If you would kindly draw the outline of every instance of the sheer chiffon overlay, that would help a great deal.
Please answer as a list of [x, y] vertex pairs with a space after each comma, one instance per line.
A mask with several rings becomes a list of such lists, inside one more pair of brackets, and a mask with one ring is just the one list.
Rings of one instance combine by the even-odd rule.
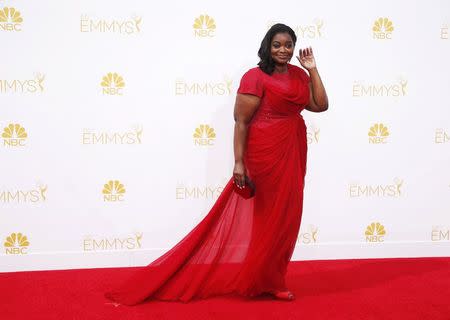
[[261, 98], [261, 103], [249, 125], [244, 160], [249, 178], [256, 184], [256, 195], [247, 200], [234, 192], [231, 178], [207, 215], [181, 240], [164, 254], [146, 266], [137, 269], [133, 275], [119, 286], [104, 294], [108, 299], [126, 305], [134, 305], [147, 300], [186, 301], [233, 293], [248, 297], [252, 297], [273, 290], [286, 290], [285, 274], [295, 246], [301, 222], [307, 147], [305, 123], [300, 113], [309, 101], [308, 75], [300, 68], [289, 64], [287, 73], [268, 75], [258, 68], [249, 69], [241, 79], [238, 93], [255, 95]]

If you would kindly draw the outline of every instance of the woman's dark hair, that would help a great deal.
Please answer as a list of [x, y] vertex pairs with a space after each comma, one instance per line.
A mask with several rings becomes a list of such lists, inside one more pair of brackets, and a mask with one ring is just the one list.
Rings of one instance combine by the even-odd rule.
[[275, 24], [269, 29], [261, 42], [261, 45], [258, 51], [258, 55], [260, 59], [258, 65], [262, 71], [269, 75], [272, 74], [275, 68], [275, 63], [271, 56], [271, 43], [274, 36], [279, 33], [288, 33], [291, 37], [293, 41], [294, 47], [296, 42], [297, 38], [294, 31], [288, 26], [284, 24], [279, 23]]

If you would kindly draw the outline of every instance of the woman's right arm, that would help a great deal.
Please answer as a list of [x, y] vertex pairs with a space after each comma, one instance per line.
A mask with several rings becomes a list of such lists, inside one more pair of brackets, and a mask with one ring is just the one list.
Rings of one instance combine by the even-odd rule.
[[241, 94], [237, 93], [234, 111], [234, 118], [235, 122], [234, 131], [234, 149], [235, 163], [233, 173], [234, 181], [240, 188], [244, 187], [246, 171], [244, 160], [244, 155], [246, 147], [247, 137], [248, 125], [257, 109], [260, 103], [260, 98], [257, 96], [249, 94]]

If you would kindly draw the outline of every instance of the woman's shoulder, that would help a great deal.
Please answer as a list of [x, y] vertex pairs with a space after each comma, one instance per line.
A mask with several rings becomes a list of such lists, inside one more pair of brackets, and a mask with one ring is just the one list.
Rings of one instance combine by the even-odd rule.
[[309, 81], [309, 75], [304, 69], [299, 67], [295, 65], [290, 64], [288, 65], [291, 71], [297, 76], [306, 81]]
[[289, 68], [294, 72], [300, 74], [307, 74], [305, 70], [297, 66], [292, 64], [288, 64]]
[[249, 69], [243, 74], [243, 76], [252, 77], [260, 77], [265, 73], [258, 67], [254, 67]]
[[240, 93], [256, 95], [256, 96], [261, 97], [263, 96], [264, 88], [264, 83], [263, 78], [262, 71], [259, 67], [255, 67], [246, 71], [243, 75], [241, 79], [239, 87], [237, 92]]

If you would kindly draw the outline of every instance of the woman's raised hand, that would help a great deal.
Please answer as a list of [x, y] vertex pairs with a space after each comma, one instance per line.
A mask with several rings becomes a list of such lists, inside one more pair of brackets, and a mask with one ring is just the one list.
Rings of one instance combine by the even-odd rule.
[[307, 47], [309, 48], [301, 49], [299, 51], [299, 56], [297, 56], [297, 58], [300, 63], [304, 68], [308, 70], [312, 69], [316, 67], [316, 64], [312, 49], [311, 47]]

